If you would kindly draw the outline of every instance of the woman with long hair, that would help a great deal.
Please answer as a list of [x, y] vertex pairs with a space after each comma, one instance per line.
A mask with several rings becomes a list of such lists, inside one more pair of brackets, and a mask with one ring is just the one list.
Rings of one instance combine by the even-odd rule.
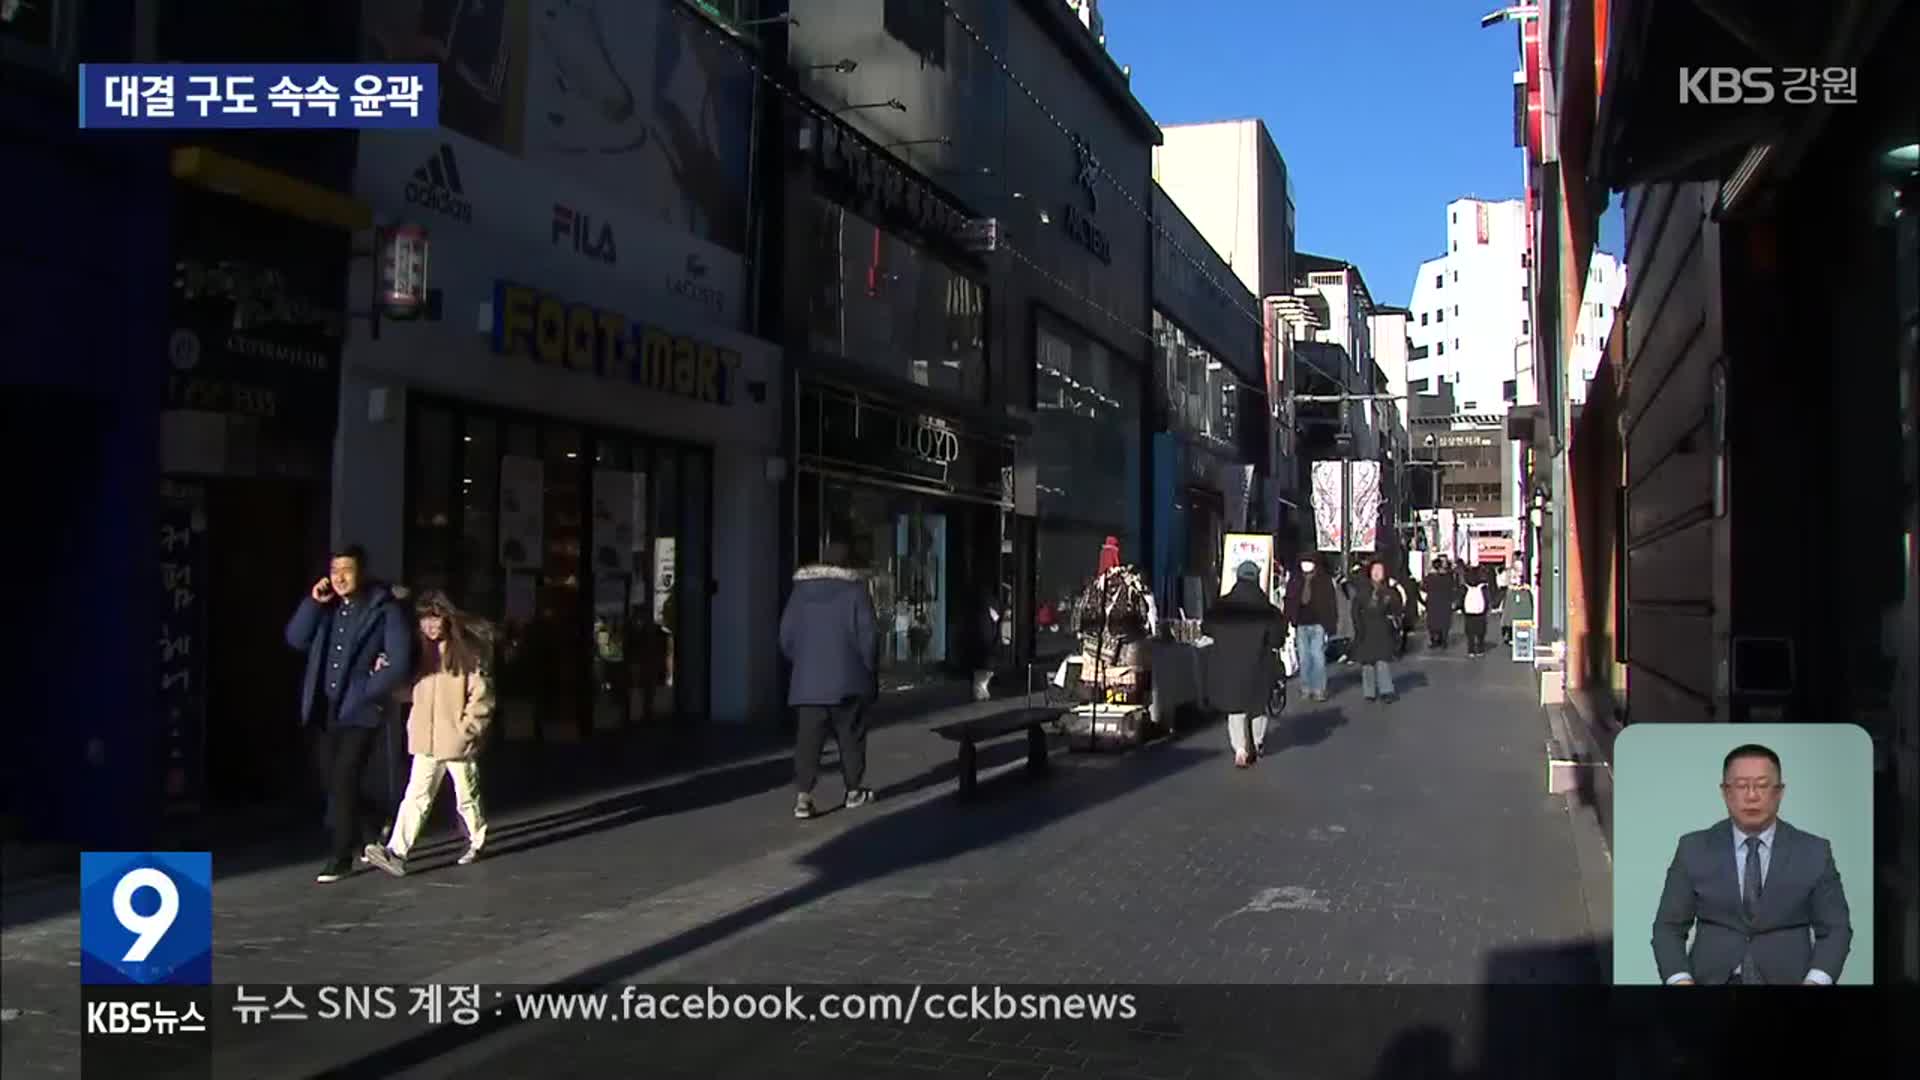
[[364, 854], [370, 863], [395, 876], [405, 876], [405, 860], [429, 814], [443, 776], [451, 776], [458, 812], [467, 833], [468, 847], [456, 862], [465, 866], [479, 857], [485, 844], [487, 827], [480, 796], [476, 759], [493, 713], [494, 697], [488, 663], [493, 637], [492, 626], [459, 610], [442, 591], [424, 591], [416, 603], [418, 651], [407, 730], [412, 769], [387, 845], [369, 844]]

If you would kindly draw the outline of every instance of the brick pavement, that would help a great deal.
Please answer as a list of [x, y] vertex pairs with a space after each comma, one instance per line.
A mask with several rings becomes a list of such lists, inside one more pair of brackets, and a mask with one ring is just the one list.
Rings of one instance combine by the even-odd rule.
[[[1047, 784], [993, 783], [983, 804], [957, 806], [942, 787], [899, 793], [873, 809], [800, 824], [786, 819], [785, 765], [763, 765], [726, 785], [638, 795], [584, 820], [529, 827], [525, 835], [564, 837], [466, 870], [356, 881], [326, 891], [295, 884], [307, 867], [220, 887], [220, 980], [291, 981], [882, 983], [1541, 983], [1594, 977], [1565, 805], [1544, 793], [1543, 725], [1526, 671], [1500, 659], [1412, 658], [1398, 705], [1364, 705], [1347, 678], [1327, 706], [1294, 706], [1269, 737], [1270, 756], [1251, 771], [1232, 770], [1218, 724], [1130, 755], [1074, 755]], [[425, 1041], [361, 1063], [377, 1072], [596, 1075], [638, 1059], [710, 1075], [808, 1075], [864, 1063], [883, 1076], [934, 1066], [953, 1075], [1353, 1075], [1352, 1061], [1322, 1062], [1318, 1073], [1264, 1072], [1278, 1043], [1203, 1068], [1190, 1001], [1165, 1031], [1117, 1024], [1097, 1032], [761, 1027], [716, 1039], [693, 1025], [646, 1034], [514, 1029], [462, 1049]], [[879, 783], [946, 764], [948, 748], [916, 728], [878, 732], [874, 746]], [[8, 936], [9, 1007], [16, 965], [73, 955], [56, 922]], [[325, 1028], [314, 1025], [233, 1054], [234, 1075], [258, 1075]], [[1461, 991], [1430, 1003], [1451, 1008], [1476, 995]], [[1225, 1055], [1234, 1039], [1207, 1039], [1205, 1047]]]

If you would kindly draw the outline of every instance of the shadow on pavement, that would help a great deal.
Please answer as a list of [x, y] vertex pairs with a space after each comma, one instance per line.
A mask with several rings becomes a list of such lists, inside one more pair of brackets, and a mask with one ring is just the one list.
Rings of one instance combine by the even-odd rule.
[[[1060, 768], [1052, 780], [1034, 785], [1019, 771], [981, 780], [975, 801], [958, 805], [950, 799], [931, 799], [896, 811], [879, 816], [830, 837], [796, 862], [815, 871], [815, 880], [639, 950], [598, 964], [566, 980], [569, 989], [613, 984], [751, 930], [782, 915], [908, 868], [941, 862], [1027, 834], [1216, 758], [1218, 752], [1195, 749], [1173, 739], [1147, 745], [1130, 755], [1123, 768]], [[484, 1018], [475, 1027], [437, 1030], [372, 1053], [342, 1067], [348, 1075], [389, 1075], [421, 1065], [514, 1026], [510, 1017]]]
[[1317, 745], [1327, 740], [1336, 731], [1349, 723], [1345, 709], [1316, 703], [1316, 707], [1297, 711], [1291, 709], [1269, 725], [1265, 753], [1270, 756], [1292, 749], [1301, 749]]

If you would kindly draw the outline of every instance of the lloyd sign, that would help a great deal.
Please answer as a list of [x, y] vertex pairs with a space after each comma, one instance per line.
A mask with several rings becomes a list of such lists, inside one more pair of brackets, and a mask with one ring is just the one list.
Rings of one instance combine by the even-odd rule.
[[610, 309], [570, 301], [529, 286], [499, 280], [494, 287], [492, 341], [494, 352], [708, 404], [732, 405], [737, 399], [742, 378], [739, 352], [645, 324]]

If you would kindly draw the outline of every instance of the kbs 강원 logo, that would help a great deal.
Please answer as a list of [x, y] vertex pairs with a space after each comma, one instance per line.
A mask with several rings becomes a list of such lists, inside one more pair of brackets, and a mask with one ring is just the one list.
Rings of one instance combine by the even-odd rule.
[[211, 857], [209, 852], [86, 852], [81, 854], [81, 980], [84, 985], [210, 985], [212, 961]]

